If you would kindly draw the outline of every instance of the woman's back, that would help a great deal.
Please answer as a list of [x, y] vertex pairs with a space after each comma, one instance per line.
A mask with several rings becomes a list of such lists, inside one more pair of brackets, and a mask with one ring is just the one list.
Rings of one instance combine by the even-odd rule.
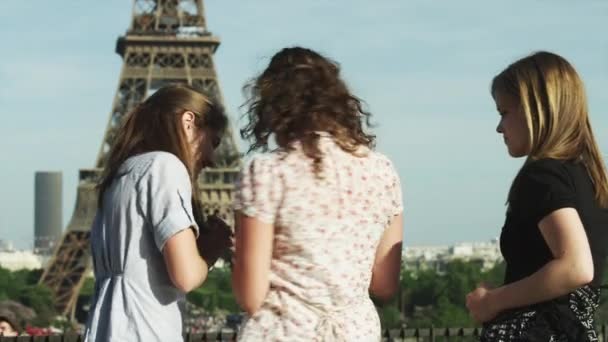
[[[319, 179], [314, 173], [311, 159], [305, 156], [297, 143], [293, 151], [285, 152], [279, 151], [256, 157], [244, 171], [240, 192], [235, 205], [244, 214], [275, 225], [275, 230], [270, 279], [270, 291], [260, 311], [253, 316], [243, 332], [243, 339], [283, 340], [287, 336], [304, 339], [315, 332], [320, 320], [335, 320], [349, 336], [347, 340], [360, 340], [380, 335], [377, 314], [368, 294], [377, 246], [384, 231], [393, 217], [402, 211], [400, 182], [390, 160], [381, 154], [361, 148], [362, 157], [343, 151], [328, 134], [320, 133], [319, 146], [323, 154], [322, 171]], [[254, 328], [258, 323], [268, 328], [275, 324], [283, 327], [268, 335], [259, 335], [264, 329]]]
[[190, 201], [190, 181], [185, 167], [177, 157], [167, 152], [150, 152], [129, 158], [120, 167], [114, 181], [104, 194], [102, 207], [98, 211], [91, 230], [91, 243], [96, 285], [87, 332], [87, 341], [131, 340], [136, 341], [182, 341], [182, 324], [178, 301], [184, 298], [184, 294], [175, 287], [169, 277], [161, 251], [166, 241], [180, 229], [197, 226], [192, 223]]

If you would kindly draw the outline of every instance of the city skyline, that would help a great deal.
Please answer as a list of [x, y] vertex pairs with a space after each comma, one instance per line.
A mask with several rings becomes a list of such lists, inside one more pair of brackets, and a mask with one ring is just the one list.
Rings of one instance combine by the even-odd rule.
[[[529, 1], [518, 0], [505, 4], [489, 4], [480, 0], [437, 5], [418, 0], [404, 3], [395, 0], [373, 5], [365, 1], [305, 2], [259, 1], [238, 6], [215, 0], [206, 0], [207, 28], [223, 41], [215, 56], [220, 82], [235, 131], [244, 124], [239, 106], [244, 101], [240, 89], [245, 82], [262, 70], [274, 52], [285, 46], [301, 45], [315, 49], [340, 63], [344, 77], [355, 94], [367, 102], [377, 124], [378, 150], [388, 155], [395, 163], [403, 185], [405, 209], [405, 245], [443, 245], [466, 241], [487, 241], [499, 235], [504, 215], [504, 204], [511, 179], [523, 161], [510, 159], [500, 137], [494, 132], [498, 119], [488, 88], [491, 77], [517, 58], [538, 50], [549, 50], [561, 54], [572, 62], [586, 83], [594, 132], [604, 155], [608, 152], [608, 120], [605, 114], [608, 103], [608, 44], [601, 34], [607, 29], [608, 3], [590, 0], [583, 5], [565, 2]], [[0, 113], [3, 123], [0, 129], [0, 146], [4, 147], [1, 180], [5, 195], [0, 198], [0, 237], [24, 248], [33, 239], [34, 171], [63, 171], [63, 228], [67, 225], [74, 209], [78, 169], [92, 167], [103, 137], [122, 62], [114, 50], [116, 39], [128, 29], [131, 11], [130, 2], [115, 0], [92, 4], [68, 3], [51, 4], [28, 1], [0, 3], [0, 12], [13, 14], [0, 24], [0, 37], [6, 46], [5, 61], [0, 67]], [[237, 137], [242, 152], [247, 144]]]

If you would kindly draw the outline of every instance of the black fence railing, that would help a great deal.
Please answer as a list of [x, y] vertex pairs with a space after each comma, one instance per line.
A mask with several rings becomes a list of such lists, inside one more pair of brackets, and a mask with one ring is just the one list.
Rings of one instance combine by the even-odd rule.
[[[475, 341], [482, 329], [478, 328], [421, 328], [417, 329], [398, 329], [384, 330], [382, 336], [382, 341], [389, 342], [430, 342]], [[73, 334], [66, 334], [64, 335], [36, 336], [0, 337], [0, 342], [84, 342], [83, 335]], [[236, 341], [237, 333], [233, 331], [211, 331], [200, 333], [190, 333], [184, 334], [184, 342]], [[599, 342], [608, 342], [608, 337], [606, 333], [608, 329], [608, 324], [597, 326], [599, 337]]]

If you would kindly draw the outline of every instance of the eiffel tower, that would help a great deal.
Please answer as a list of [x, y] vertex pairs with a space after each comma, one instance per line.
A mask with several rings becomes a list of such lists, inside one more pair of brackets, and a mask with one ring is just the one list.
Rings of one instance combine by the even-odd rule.
[[[89, 241], [90, 229], [97, 207], [95, 185], [105, 164], [114, 136], [124, 116], [140, 102], [162, 86], [172, 83], [186, 83], [223, 104], [223, 99], [213, 61], [213, 55], [221, 41], [207, 30], [203, 4], [203, 0], [133, 0], [133, 9], [131, 25], [126, 34], [118, 38], [116, 51], [124, 60], [107, 127], [94, 169], [80, 169], [75, 210], [63, 236], [41, 277], [40, 282], [50, 288], [54, 295], [56, 312], [73, 319], [77, 298], [86, 276], [91, 270], [91, 261]], [[232, 130], [229, 128], [216, 152], [216, 165], [204, 171], [197, 177], [205, 214], [218, 213], [233, 225], [231, 207], [233, 193], [233, 185], [241, 165], [240, 155], [236, 147]]]

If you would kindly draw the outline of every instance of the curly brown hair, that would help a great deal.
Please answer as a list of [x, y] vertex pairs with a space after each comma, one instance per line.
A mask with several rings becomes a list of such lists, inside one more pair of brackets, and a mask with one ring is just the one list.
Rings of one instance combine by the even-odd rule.
[[337, 145], [345, 151], [357, 155], [356, 151], [362, 146], [373, 148], [375, 144], [375, 136], [364, 131], [364, 126], [370, 127], [370, 113], [363, 109], [362, 101], [350, 93], [346, 84], [340, 77], [339, 64], [312, 50], [300, 47], [292, 47], [283, 49], [274, 55], [266, 69], [243, 88], [247, 101], [242, 105], [247, 108], [245, 115], [248, 119], [248, 124], [240, 131], [242, 138], [252, 142], [248, 152], [257, 150], [268, 151], [269, 137], [273, 134], [278, 147], [288, 150], [293, 150], [293, 142], [300, 142], [305, 155], [313, 160], [314, 171], [318, 175], [321, 171], [322, 154], [317, 143], [320, 135], [315, 132], [323, 131], [329, 133]]

